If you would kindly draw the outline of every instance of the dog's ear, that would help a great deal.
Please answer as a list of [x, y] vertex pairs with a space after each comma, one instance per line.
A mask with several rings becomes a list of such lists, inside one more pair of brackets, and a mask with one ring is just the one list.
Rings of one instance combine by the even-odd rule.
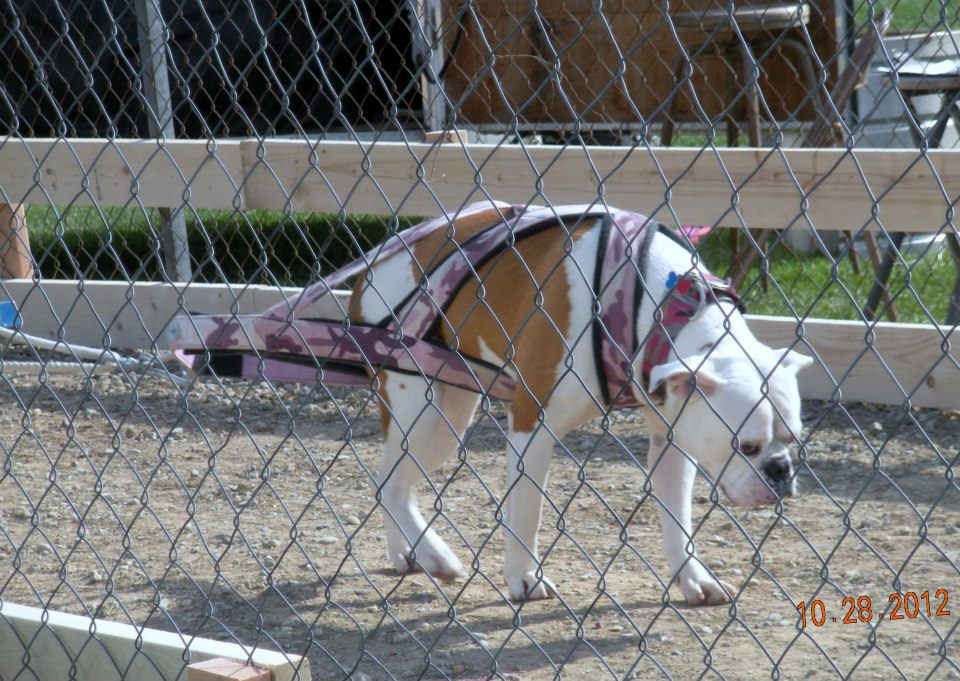
[[698, 355], [656, 366], [651, 370], [650, 379], [650, 392], [654, 393], [664, 384], [669, 397], [684, 399], [691, 395], [697, 387], [705, 395], [709, 397], [715, 393], [717, 389], [726, 384], [725, 380], [709, 371], [704, 363], [705, 355]]
[[780, 366], [787, 369], [791, 370], [795, 373], [810, 366], [814, 363], [814, 359], [789, 348], [782, 348], [774, 351], [777, 357], [783, 357]]

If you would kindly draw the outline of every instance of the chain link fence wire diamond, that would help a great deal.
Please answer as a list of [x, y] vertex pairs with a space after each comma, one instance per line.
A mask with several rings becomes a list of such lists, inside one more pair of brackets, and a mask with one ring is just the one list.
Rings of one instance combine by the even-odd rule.
[[[471, 426], [458, 434], [441, 387], [421, 378], [425, 408], [399, 426], [406, 438], [429, 428], [453, 453], [427, 476], [424, 452], [412, 452], [424, 523], [458, 554], [464, 573], [448, 582], [422, 573], [398, 573], [386, 547], [377, 381], [355, 388], [271, 381], [263, 366], [252, 381], [213, 373], [185, 378], [174, 370], [136, 283], [181, 281], [168, 303], [186, 315], [189, 296], [206, 285], [261, 286], [275, 296], [313, 283], [408, 226], [492, 196], [487, 161], [502, 145], [518, 145], [528, 166], [541, 147], [594, 162], [598, 145], [657, 160], [665, 140], [720, 160], [724, 147], [756, 143], [778, 159], [785, 149], [807, 146], [814, 125], [854, 163], [866, 148], [901, 147], [935, 175], [930, 150], [957, 145], [958, 7], [948, 0], [757, 5], [700, 1], [611, 3], [372, 0], [7, 1], [0, 6], [0, 149], [39, 149], [37, 138], [53, 138], [87, 174], [82, 190], [66, 199], [45, 155], [1, 172], [0, 203], [25, 204], [34, 278], [22, 295], [7, 281], [6, 294], [56, 312], [51, 344], [5, 332], [0, 367], [0, 601], [127, 623], [306, 657], [314, 679], [960, 678], [960, 566], [959, 410], [915, 406], [935, 381], [956, 381], [956, 189], [941, 183], [943, 219], [903, 238], [885, 228], [886, 194], [864, 181], [875, 208], [840, 231], [818, 230], [795, 177], [797, 214], [790, 222], [744, 219], [736, 182], [717, 214], [739, 218], [739, 230], [677, 223], [671, 176], [663, 175], [663, 201], [647, 210], [695, 245], [694, 261], [734, 278], [751, 312], [807, 322], [819, 317], [852, 325], [853, 360], [827, 377], [836, 388], [828, 399], [806, 401], [794, 457], [799, 496], [758, 508], [735, 507], [702, 467], [695, 474], [691, 533], [708, 570], [735, 587], [731, 604], [705, 608], [686, 605], [664, 556], [646, 427], [658, 418], [652, 410], [597, 410], [586, 424], [561, 436], [542, 430], [553, 449], [550, 479], [538, 487], [544, 498], [537, 577], [553, 580], [555, 599], [512, 601], [500, 567], [510, 533], [505, 515], [514, 488], [504, 470], [511, 418], [508, 405], [484, 395]], [[415, 168], [404, 198], [387, 193], [388, 172], [370, 160], [376, 148], [417, 143], [449, 129], [474, 170], [461, 180], [474, 189], [468, 201], [446, 202]], [[131, 659], [104, 645], [93, 627], [80, 654], [55, 632], [53, 650], [4, 626], [0, 615], [0, 677], [35, 680], [50, 659], [66, 658], [67, 678], [80, 678], [82, 656], [97, 655], [105, 678], [129, 678]], [[562, 326], [546, 312], [544, 273], [512, 243], [506, 256], [518, 262], [511, 307], [528, 325]], [[357, 182], [316, 214], [297, 209], [302, 188], [334, 186], [320, 144], [348, 144]], [[154, 140], [151, 162], [171, 161], [178, 184], [162, 208], [146, 202], [125, 138]], [[263, 144], [255, 151], [249, 176], [232, 175], [225, 139], [300, 141], [297, 178], [289, 182]], [[896, 362], [920, 352], [909, 335], [899, 348], [877, 343], [876, 319], [915, 323], [904, 332], [940, 334], [917, 383], [901, 381]], [[201, 182], [170, 143], [194, 139], [235, 190], [218, 209], [203, 203]], [[103, 158], [122, 157], [130, 195], [110, 204], [78, 148], [83, 137], [101, 140]], [[855, 94], [834, 98], [859, 40], [877, 37]], [[280, 187], [283, 206], [247, 208], [242, 193], [256, 182]], [[105, 350], [131, 326], [149, 340], [118, 358]], [[522, 190], [530, 204], [563, 204], [541, 177]], [[876, 393], [897, 394], [884, 405], [845, 398], [864, 379]], [[404, 210], [405, 198], [425, 190], [437, 205], [421, 217]], [[94, 297], [93, 283], [116, 281], [122, 291], [107, 308]], [[360, 275], [355, 290], [395, 295], [391, 282]], [[589, 178], [598, 206], [619, 171]], [[384, 198], [374, 216], [353, 208], [363, 192]], [[74, 282], [66, 304], [48, 286], [60, 279]], [[83, 325], [94, 355], [69, 342]], [[569, 252], [559, 247], [552, 269], [567, 267]], [[221, 313], [241, 311], [236, 288]], [[881, 36], [882, 10], [891, 12], [890, 28]]]

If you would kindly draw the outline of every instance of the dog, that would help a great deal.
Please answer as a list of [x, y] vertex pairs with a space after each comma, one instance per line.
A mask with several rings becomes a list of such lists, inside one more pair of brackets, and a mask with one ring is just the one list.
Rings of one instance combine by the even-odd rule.
[[[511, 598], [518, 601], [552, 598], [558, 590], [542, 571], [537, 539], [553, 446], [566, 433], [605, 412], [611, 406], [597, 360], [598, 335], [593, 332], [605, 216], [591, 214], [597, 207], [583, 207], [556, 219], [553, 225], [509, 244], [484, 261], [445, 303], [434, 336], [464, 355], [501, 368], [517, 385], [508, 413], [504, 578]], [[649, 370], [649, 386], [641, 386], [643, 351], [630, 359], [630, 389], [645, 412], [649, 439], [648, 472], [659, 504], [665, 551], [674, 582], [690, 605], [721, 605], [736, 594], [732, 586], [714, 578], [699, 559], [691, 538], [692, 487], [698, 465], [712, 478], [735, 506], [759, 506], [796, 493], [790, 446], [802, 429], [797, 373], [813, 361], [791, 349], [769, 349], [752, 335], [734, 297], [708, 296], [669, 344], [668, 352]], [[384, 514], [389, 559], [400, 574], [416, 568], [447, 582], [463, 572], [461, 561], [424, 519], [415, 488], [459, 449], [480, 400], [479, 393], [408, 372], [381, 370], [375, 373], [384, 439], [378, 494]], [[372, 324], [396, 312], [413, 291], [427, 292], [431, 270], [492, 224], [489, 210], [461, 218], [376, 262], [355, 284], [350, 305], [352, 320]], [[634, 308], [635, 338], [645, 340], [662, 320], [662, 309], [680, 274], [699, 282], [715, 280], [684, 245], [660, 228], [649, 236], [642, 267], [643, 293]], [[557, 214], [551, 209], [540, 209], [545, 216]]]

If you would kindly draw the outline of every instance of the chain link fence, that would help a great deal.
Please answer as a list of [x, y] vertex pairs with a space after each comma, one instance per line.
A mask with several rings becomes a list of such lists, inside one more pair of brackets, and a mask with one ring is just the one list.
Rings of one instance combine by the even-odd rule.
[[[178, 633], [186, 649], [196, 636], [281, 652], [292, 661], [293, 676], [330, 679], [958, 678], [960, 363], [951, 342], [960, 314], [953, 155], [960, 128], [960, 7], [953, 2], [649, 3], [633, 0], [609, 3], [400, 0], [100, 0], [92, 3], [9, 0], [0, 7], [0, 203], [25, 207], [22, 226], [2, 224], [7, 246], [28, 238], [32, 281], [0, 283], [17, 308], [0, 327], [0, 605], [19, 604]], [[593, 291], [559, 319], [549, 272], [573, 272], [575, 250], [587, 243], [575, 221], [553, 241], [506, 241], [511, 286], [479, 288], [472, 306], [502, 332], [504, 362], [485, 336], [474, 354], [533, 394], [533, 428], [553, 457], [548, 483], [517, 441], [518, 404], [481, 396], [473, 421], [441, 380], [380, 371], [384, 364], [365, 356], [358, 386], [333, 385], [326, 357], [300, 352], [298, 381], [279, 381], [263, 351], [245, 377], [201, 351], [208, 371], [184, 374], [167, 351], [170, 320], [189, 314], [258, 315], [365, 253], [374, 263], [397, 232], [475, 202], [504, 198], [519, 206], [587, 203], [596, 211], [624, 196], [692, 250], [688, 262], [732, 279], [751, 314], [751, 329], [777, 329], [779, 344], [814, 356], [789, 473], [800, 493], [754, 508], [737, 506], [703, 461], [694, 466], [688, 560], [731, 585], [731, 602], [708, 608], [687, 604], [669, 560], [659, 516], [675, 502], [656, 489], [659, 409], [615, 409], [595, 395], [567, 325], [602, 308]], [[52, 624], [31, 635], [11, 624], [0, 611], [0, 679], [81, 678], [95, 656], [98, 678], [169, 677], [139, 643], [120, 653], [94, 625], [78, 650]], [[405, 294], [437, 295], [425, 275], [463, 246], [453, 221], [429, 255], [408, 243], [403, 273], [362, 274], [349, 281], [366, 310]], [[513, 504], [524, 493], [544, 500], [531, 592], [551, 582], [553, 599], [520, 601], [501, 563], [520, 537]], [[421, 505], [412, 555], [396, 556], [388, 483], [397, 468], [411, 477]], [[578, 428], [554, 428], [545, 394], [576, 381], [593, 402]], [[816, 214], [816, 193], [848, 165], [854, 178], [842, 217]], [[423, 568], [439, 544], [457, 555], [462, 571], [397, 572], [405, 559]], [[810, 185], [798, 170], [813, 149], [839, 151]], [[726, 424], [727, 467], [741, 460], [745, 420]], [[718, 180], [698, 186], [723, 196], [716, 206], [682, 189], [707, 166]], [[750, 184], [778, 162], [786, 168], [766, 190], [781, 199], [757, 199]], [[773, 380], [751, 355], [746, 368], [766, 373], [753, 410], [771, 409]], [[391, 426], [404, 445], [396, 468], [380, 463]], [[896, 194], [919, 173], [929, 191], [913, 205]], [[322, 315], [364, 318], [345, 292]], [[524, 375], [512, 355], [537, 348], [545, 365]], [[896, 148], [878, 183], [869, 153]], [[465, 354], [470, 335], [442, 337], [442, 324], [431, 332]], [[435, 171], [445, 158], [462, 163], [455, 178]], [[653, 167], [633, 188], [630, 162]], [[383, 386], [396, 379], [406, 383], [392, 404]], [[744, 145], [764, 150], [755, 157], [729, 155]], [[556, 367], [545, 359], [562, 336]]]

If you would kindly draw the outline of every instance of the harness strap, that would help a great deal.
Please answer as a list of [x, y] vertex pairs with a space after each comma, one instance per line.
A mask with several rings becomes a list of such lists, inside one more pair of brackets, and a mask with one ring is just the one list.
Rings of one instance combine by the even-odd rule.
[[600, 218], [606, 216], [605, 212], [589, 212], [585, 206], [564, 206], [553, 209], [532, 209], [524, 212], [521, 207], [515, 206], [511, 217], [496, 223], [472, 236], [425, 275], [427, 284], [425, 288], [418, 288], [380, 324], [391, 330], [403, 329], [404, 333], [416, 337], [427, 337], [437, 326], [441, 313], [445, 311], [465, 283], [475, 278], [477, 271], [485, 261], [503, 251], [509, 238], [514, 243], [568, 219], [576, 218], [580, 221]]
[[[386, 369], [428, 376], [455, 386], [507, 400], [514, 398], [515, 381], [502, 367], [463, 355], [431, 337], [443, 311], [484, 262], [518, 240], [564, 220], [602, 219], [594, 283], [596, 306], [593, 327], [596, 365], [605, 403], [615, 408], [642, 405], [644, 400], [633, 370], [640, 343], [637, 334], [637, 314], [644, 294], [642, 269], [653, 235], [663, 227], [638, 214], [621, 211], [598, 211], [587, 205], [529, 209], [491, 201], [465, 207], [457, 216], [480, 218], [486, 212], [492, 224], [469, 238], [426, 274], [426, 289], [416, 288], [379, 325], [309, 317], [310, 307], [376, 262], [410, 247], [424, 237], [452, 224], [449, 217], [443, 216], [408, 229], [291, 298], [257, 315], [193, 315], [177, 317], [167, 330], [170, 345], [183, 363], [193, 369], [200, 353], [210, 352], [210, 368], [249, 379], [261, 375], [277, 381], [315, 382], [321, 380], [333, 385], [370, 385], [365, 372]], [[702, 286], [696, 299], [690, 297], [691, 274], [680, 277], [660, 307], [663, 315], [643, 347], [641, 391], [648, 385], [650, 369], [668, 357], [673, 340], [707, 300]], [[711, 275], [706, 275], [715, 299], [724, 296], [740, 302], [732, 288]]]
[[299, 294], [264, 311], [263, 315], [284, 318], [305, 316], [309, 315], [309, 307], [322, 298], [333, 293], [334, 289], [344, 285], [351, 278], [361, 273], [378, 262], [386, 259], [403, 250], [408, 250], [419, 240], [464, 218], [472, 218], [487, 213], [492, 224], [514, 216], [521, 207], [498, 201], [484, 201], [469, 205], [453, 214], [446, 214], [411, 227], [392, 236], [383, 243], [323, 278], [318, 282], [303, 289]]
[[[358, 323], [344, 324], [327, 320], [296, 319], [288, 321], [259, 315], [217, 316], [219, 315], [193, 316], [188, 329], [175, 321], [180, 357], [193, 363], [187, 348], [214, 351], [243, 351], [248, 355], [234, 367], [241, 376], [255, 376], [259, 373], [259, 359], [251, 351], [270, 358], [272, 367], [286, 376], [318, 381], [318, 367], [330, 384], [357, 385], [357, 374], [338, 365], [346, 364], [376, 372], [382, 368], [434, 377], [439, 381], [502, 399], [512, 399], [515, 388], [514, 380], [497, 366], [476, 360], [468, 360], [458, 353], [429, 341], [395, 333], [388, 329]], [[283, 358], [316, 358], [317, 365], [299, 364]], [[281, 376], [271, 375], [271, 379], [281, 380]], [[368, 379], [361, 383], [370, 385]]]
[[[651, 372], [654, 367], [667, 361], [677, 339], [684, 327], [694, 319], [707, 304], [718, 304], [723, 300], [730, 300], [743, 312], [744, 305], [730, 282], [705, 272], [688, 272], [682, 275], [671, 272], [667, 285], [669, 291], [654, 313], [654, 323], [645, 345], [642, 363], [642, 378], [644, 386], [649, 386]], [[662, 388], [648, 393], [661, 404], [665, 398]]]
[[[452, 223], [447, 217], [434, 219], [398, 234], [381, 247], [352, 262], [287, 301], [277, 304], [260, 315], [238, 316], [198, 315], [180, 319], [168, 328], [171, 346], [182, 362], [192, 369], [196, 363], [196, 355], [205, 350], [219, 353], [218, 367], [242, 377], [254, 377], [262, 373], [275, 380], [317, 381], [319, 366], [329, 384], [358, 385], [358, 369], [377, 370], [383, 368], [422, 374], [456, 386], [511, 401], [516, 382], [503, 368], [459, 353], [430, 338], [429, 332], [436, 324], [441, 313], [484, 260], [501, 251], [511, 238], [513, 242], [567, 218], [590, 219], [599, 215], [586, 213], [584, 205], [524, 211], [520, 206], [488, 202], [470, 205], [455, 218], [489, 216], [492, 224], [471, 237], [426, 274], [427, 289], [417, 288], [378, 325], [336, 320], [304, 318], [310, 307], [378, 259], [386, 258]], [[255, 350], [261, 357], [234, 355]], [[225, 361], [224, 353], [235, 356]], [[270, 360], [261, 366], [261, 358]]]
[[633, 366], [639, 343], [637, 336], [637, 315], [643, 296], [642, 264], [654, 234], [660, 226], [642, 215], [616, 210], [605, 217], [600, 234], [594, 278], [594, 292], [599, 310], [595, 310], [593, 328], [595, 360], [603, 402], [613, 408], [642, 406], [642, 396], [636, 393]]

